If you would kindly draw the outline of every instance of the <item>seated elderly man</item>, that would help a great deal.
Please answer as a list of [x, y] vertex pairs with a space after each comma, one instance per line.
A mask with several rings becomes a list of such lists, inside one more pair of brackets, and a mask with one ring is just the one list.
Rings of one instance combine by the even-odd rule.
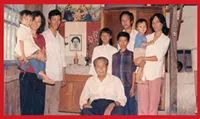
[[99, 57], [94, 60], [94, 65], [97, 75], [95, 75], [89, 78], [86, 82], [81, 95], [80, 97], [80, 101], [81, 115], [123, 115], [125, 114], [124, 109], [124, 104], [125, 106], [127, 100], [125, 94], [122, 82], [116, 76], [107, 74], [108, 64], [109, 62], [107, 61], [109, 60], [104, 57]]

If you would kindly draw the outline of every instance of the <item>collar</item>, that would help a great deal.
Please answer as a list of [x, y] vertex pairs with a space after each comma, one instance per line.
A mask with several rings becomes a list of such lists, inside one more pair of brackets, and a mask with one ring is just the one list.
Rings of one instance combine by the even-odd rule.
[[20, 24], [20, 27], [22, 27], [28, 30], [30, 30], [30, 27], [28, 27], [22, 24]]

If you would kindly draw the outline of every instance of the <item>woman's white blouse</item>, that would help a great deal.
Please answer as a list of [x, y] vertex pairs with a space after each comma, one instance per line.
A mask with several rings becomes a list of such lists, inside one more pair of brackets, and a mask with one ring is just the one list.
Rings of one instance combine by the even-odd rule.
[[[163, 76], [163, 69], [164, 57], [167, 51], [169, 46], [170, 40], [167, 35], [161, 34], [161, 36], [157, 39], [153, 45], [151, 45], [147, 46], [146, 51], [146, 57], [152, 56], [156, 56], [158, 60], [159, 61], [146, 61], [146, 63], [144, 67], [143, 74], [143, 78], [141, 79], [146, 80], [153, 80], [155, 79]], [[154, 33], [153, 33], [149, 35], [147, 35], [147, 40], [148, 42], [152, 40], [153, 40], [154, 36]]]

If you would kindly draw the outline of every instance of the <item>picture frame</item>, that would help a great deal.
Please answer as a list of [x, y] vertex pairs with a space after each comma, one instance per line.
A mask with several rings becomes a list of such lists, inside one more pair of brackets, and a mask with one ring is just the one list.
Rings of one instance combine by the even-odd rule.
[[70, 34], [69, 37], [70, 41], [69, 39], [69, 50], [72, 51], [82, 51], [82, 35], [80, 34]]

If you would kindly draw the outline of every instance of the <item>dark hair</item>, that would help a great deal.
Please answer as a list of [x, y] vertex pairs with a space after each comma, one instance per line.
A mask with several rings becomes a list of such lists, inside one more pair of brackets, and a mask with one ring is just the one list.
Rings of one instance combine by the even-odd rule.
[[140, 18], [142, 19], [138, 19], [136, 22], [135, 28], [137, 28], [139, 23], [141, 23], [145, 22], [147, 28], [148, 28], [148, 24], [146, 19]]
[[19, 16], [27, 15], [28, 17], [28, 15], [32, 16], [32, 12], [29, 10], [22, 10], [19, 14], [21, 15]]
[[56, 16], [59, 15], [62, 20], [61, 16], [61, 12], [59, 10], [55, 9], [53, 10], [51, 10], [48, 15], [48, 19], [51, 19], [52, 16]]
[[74, 39], [78, 39], [78, 40], [80, 44], [80, 38], [78, 37], [73, 37], [71, 40], [72, 44], [74, 41]]
[[117, 36], [117, 40], [119, 40], [120, 37], [126, 37], [129, 43], [130, 36], [129, 33], [125, 32], [119, 32]]
[[169, 29], [167, 26], [166, 21], [166, 20], [163, 14], [159, 13], [157, 13], [153, 15], [150, 19], [150, 27], [153, 33], [154, 32], [155, 32], [152, 26], [152, 22], [155, 17], [157, 17], [162, 24], [163, 25], [162, 30], [162, 32], [166, 35], [168, 35]]
[[134, 20], [134, 16], [131, 12], [127, 11], [123, 11], [120, 15], [120, 19], [119, 17], [120, 21], [121, 24], [121, 20], [122, 16], [126, 14], [127, 15], [130, 17], [130, 21], [132, 22], [131, 25], [132, 27]]
[[32, 13], [33, 19], [34, 21], [36, 17], [41, 17], [41, 24], [39, 28], [38, 28], [36, 33], [39, 34], [41, 34], [44, 30], [46, 23], [44, 15], [43, 16], [42, 12], [38, 11], [33, 11]]
[[32, 12], [29, 10], [23, 10], [19, 13], [20, 17], [19, 23], [21, 23], [20, 19], [21, 20], [22, 20], [22, 16], [25, 16], [23, 15], [28, 16], [32, 16]]
[[99, 60], [103, 60], [105, 63], [107, 67], [109, 63], [109, 62], [107, 58], [103, 57], [100, 57], [96, 58], [93, 62], [94, 67], [96, 67], [96, 61]]
[[[103, 43], [102, 39], [101, 38], [102, 33], [107, 33], [112, 37], [112, 31], [108, 28], [104, 28], [100, 31], [99, 40], [99, 45], [102, 45]], [[112, 45], [112, 38], [110, 38], [109, 40], [109, 44]]]

